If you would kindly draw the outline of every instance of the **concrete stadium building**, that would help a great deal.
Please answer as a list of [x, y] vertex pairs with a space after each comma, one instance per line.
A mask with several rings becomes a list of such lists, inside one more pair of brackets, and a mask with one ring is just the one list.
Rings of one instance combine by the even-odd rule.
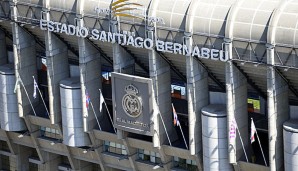
[[[298, 1], [292, 0], [117, 0], [0, 0], [0, 163], [0, 169], [5, 170], [31, 171], [74, 170], [90, 171], [94, 170], [164, 170], [168, 171], [195, 170], [216, 171], [245, 170], [298, 171], [298, 69]], [[261, 141], [250, 142], [251, 119], [253, 119]], [[264, 148], [262, 157], [260, 145]]]

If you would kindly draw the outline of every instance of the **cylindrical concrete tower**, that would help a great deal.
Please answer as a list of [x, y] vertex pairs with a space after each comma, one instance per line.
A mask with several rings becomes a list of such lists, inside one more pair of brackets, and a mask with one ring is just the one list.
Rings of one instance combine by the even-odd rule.
[[283, 129], [284, 147], [284, 161], [285, 171], [297, 171], [298, 169], [298, 119], [295, 119], [287, 121], [283, 124]]
[[14, 92], [14, 88], [16, 83], [16, 80], [13, 65], [11, 64], [8, 64], [0, 66], [0, 113], [1, 129], [3, 129], [7, 131], [20, 131], [25, 130], [27, 129], [23, 119], [19, 117], [18, 110], [17, 96]]
[[202, 129], [203, 151], [203, 155], [204, 171], [233, 171], [232, 165], [229, 164], [228, 155], [228, 148], [227, 125], [227, 120], [226, 105], [210, 105], [202, 108]]
[[75, 77], [73, 78], [68, 78], [60, 82], [61, 104], [62, 115], [63, 137], [63, 143], [69, 146], [76, 147], [85, 146], [90, 145], [90, 140], [87, 134], [87, 133], [84, 132], [83, 128], [82, 105], [81, 89], [80, 85], [80, 81], [79, 77]]

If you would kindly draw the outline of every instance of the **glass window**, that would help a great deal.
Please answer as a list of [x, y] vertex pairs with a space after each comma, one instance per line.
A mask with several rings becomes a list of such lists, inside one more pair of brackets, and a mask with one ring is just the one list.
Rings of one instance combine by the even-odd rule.
[[160, 159], [160, 154], [158, 153], [156, 153], [156, 157], [159, 157]]
[[61, 138], [60, 135], [59, 131], [57, 129], [53, 129], [48, 127], [42, 127], [41, 125], [40, 129], [41, 133], [42, 136], [47, 137], [54, 138], [56, 139]]
[[109, 141], [104, 141], [104, 144], [108, 146], [109, 146]]
[[41, 132], [42, 131], [45, 131], [47, 129], [44, 127], [40, 127]]
[[127, 153], [126, 149], [122, 149], [121, 154], [123, 155], [127, 155]]
[[149, 155], [150, 155], [150, 151], [146, 150], [144, 150], [144, 154]]
[[113, 153], [123, 155], [127, 155], [127, 152], [124, 145], [113, 142], [108, 141], [104, 141], [104, 151]]
[[147, 161], [153, 163], [161, 163], [161, 161], [159, 153], [158, 153], [151, 151], [140, 149], [138, 149], [138, 157], [139, 157], [138, 159], [143, 161]]
[[138, 156], [140, 160], [144, 160], [144, 150], [142, 149], [138, 149]]
[[258, 97], [251, 97], [247, 99], [248, 107], [248, 112], [260, 113], [260, 98]]
[[112, 147], [116, 147], [116, 143], [112, 142], [110, 142], [110, 146]]
[[155, 156], [150, 156], [150, 162], [155, 163]]
[[196, 162], [193, 160], [189, 159], [185, 159], [174, 156], [173, 159], [174, 157], [174, 166], [178, 168], [180, 168], [191, 171], [197, 171], [197, 169]]

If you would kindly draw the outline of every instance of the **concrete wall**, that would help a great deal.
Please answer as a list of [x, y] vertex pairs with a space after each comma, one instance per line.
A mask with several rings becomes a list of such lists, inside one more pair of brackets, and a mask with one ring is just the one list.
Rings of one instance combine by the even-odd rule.
[[290, 106], [290, 118], [293, 119], [298, 119], [298, 106]]
[[6, 40], [5, 33], [2, 31], [0, 31], [0, 65], [2, 65], [8, 63], [8, 54], [6, 46]]

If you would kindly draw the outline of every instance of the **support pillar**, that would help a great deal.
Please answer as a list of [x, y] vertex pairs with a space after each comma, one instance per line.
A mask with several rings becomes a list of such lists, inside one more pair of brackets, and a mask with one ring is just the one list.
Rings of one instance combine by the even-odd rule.
[[[46, 54], [47, 60], [46, 58], [47, 68], [48, 83], [49, 101], [49, 105], [50, 119], [52, 124], [57, 124], [62, 122], [61, 114], [60, 89], [60, 81], [64, 79], [69, 77], [70, 73], [69, 74], [68, 54], [68, 50], [65, 44], [60, 40], [51, 32], [47, 30], [45, 30], [45, 36]], [[50, 21], [50, 16], [49, 12], [44, 13], [46, 20]]]
[[17, 171], [18, 169], [17, 164], [17, 160], [16, 156], [9, 156], [9, 165], [8, 163], [9, 167], [9, 170], [12, 171]]
[[[249, 140], [248, 129], [248, 124], [247, 101], [247, 80], [245, 76], [241, 73], [231, 60], [226, 62], [226, 81], [227, 103], [228, 126], [227, 133], [231, 128], [231, 124], [234, 119], [237, 123], [238, 129], [241, 135], [246, 152], [247, 152], [247, 148]], [[240, 159], [246, 161], [243, 149], [238, 132], [236, 132], [236, 138], [231, 138], [228, 135], [229, 153], [229, 162], [232, 164], [236, 164]], [[225, 48], [226, 54], [230, 60], [232, 57], [232, 44], [233, 43], [229, 42], [225, 44]]]
[[270, 65], [267, 69], [267, 90], [268, 112], [268, 121], [269, 155], [269, 160], [270, 170], [279, 171], [284, 170], [283, 157], [283, 123], [289, 119], [289, 103], [288, 90], [289, 92], [288, 86], [286, 82], [276, 71], [274, 67], [274, 47], [269, 45], [267, 48], [267, 60]]
[[33, 149], [24, 146], [18, 145], [17, 146], [17, 150], [16, 148], [17, 153], [16, 158], [16, 170], [25, 171], [29, 171], [29, 158], [31, 154], [31, 150]]
[[[51, 123], [58, 125], [60, 134], [63, 137], [61, 129], [62, 116], [61, 109], [61, 104], [60, 99], [61, 101], [60, 90], [60, 81], [70, 76], [68, 60], [68, 49], [66, 45], [60, 40], [51, 32], [45, 29], [45, 36], [47, 63], [47, 71], [48, 81], [49, 95], [50, 117]], [[76, 170], [78, 167], [77, 159], [76, 161], [71, 154], [68, 146], [63, 145], [67, 152], [66, 154], [69, 160], [71, 166], [73, 170]], [[47, 22], [51, 20], [49, 12], [46, 10], [43, 16]], [[49, 1], [45, 1], [47, 8]]]
[[[37, 79], [36, 51], [36, 43], [33, 37], [26, 32], [18, 23], [14, 22], [12, 23], [13, 45], [15, 72], [16, 78], [22, 80], [22, 85], [19, 84], [17, 88], [17, 92], [18, 108], [20, 117], [24, 117], [29, 114], [32, 110], [29, 100], [35, 105], [38, 101], [38, 98], [34, 99], [32, 96], [34, 87], [32, 75]], [[13, 21], [17, 21], [18, 12], [16, 5], [17, 1], [13, 0], [11, 3], [11, 18]]]
[[[102, 88], [101, 81], [102, 77], [101, 74], [101, 70], [100, 53], [89, 43], [88, 43], [86, 39], [82, 38], [78, 38], [79, 50], [79, 58], [80, 76], [82, 95], [83, 116], [84, 124], [84, 131], [87, 132], [99, 127], [96, 121], [95, 115], [96, 115], [100, 123], [102, 119], [102, 111], [99, 111], [100, 91], [98, 90]], [[86, 107], [86, 91], [89, 95], [94, 108], [94, 112], [91, 105], [88, 110]], [[80, 18], [79, 21], [82, 27], [84, 22]], [[101, 124], [101, 126], [103, 125], [105, 124]]]
[[[28, 130], [31, 135], [32, 142], [33, 142], [40, 159], [43, 163], [43, 153], [39, 147], [39, 145], [36, 139], [38, 132], [35, 130], [38, 130], [38, 126], [35, 126], [31, 124], [28, 118], [28, 114], [33, 114], [33, 110], [30, 102], [30, 100], [34, 108], [39, 101], [39, 98], [34, 99], [32, 95], [34, 90], [34, 82], [32, 76], [33, 76], [37, 79], [36, 50], [36, 43], [33, 37], [26, 32], [25, 29], [20, 26], [17, 22], [12, 23], [13, 42], [13, 46], [15, 69], [15, 74], [17, 79], [21, 79], [17, 87], [17, 91], [18, 109], [20, 117], [23, 117], [26, 124]], [[17, 13], [16, 1], [14, 0], [12, 3], [12, 10], [11, 15], [13, 21], [17, 21]]]
[[[113, 44], [113, 62], [114, 72], [128, 74], [134, 75], [134, 71], [135, 67], [134, 68], [135, 63], [134, 59], [120, 46], [117, 42]], [[117, 135], [118, 139], [122, 139], [123, 145], [125, 146], [127, 153], [128, 158], [130, 162], [131, 166], [133, 170], [134, 171], [138, 170], [136, 164], [135, 165], [136, 153], [136, 149], [131, 148], [128, 142], [127, 141], [127, 133], [124, 131], [118, 129], [117, 131]], [[112, 30], [112, 32], [115, 33], [119, 32], [117, 25], [118, 21], [112, 21], [112, 26], [111, 24]]]
[[125, 147], [127, 153], [128, 159], [129, 161], [133, 171], [135, 171], [139, 170], [136, 165], [135, 162], [136, 159], [137, 161], [137, 150], [136, 148], [132, 148], [129, 143], [128, 144], [127, 137], [128, 133], [123, 131], [122, 132], [122, 142]]
[[8, 63], [8, 57], [6, 45], [6, 37], [4, 32], [2, 31], [0, 31], [0, 53], [1, 51], [0, 56], [0, 66], [5, 64]]
[[43, 165], [44, 171], [49, 171], [56, 170], [58, 169], [58, 165], [62, 162], [61, 159], [60, 155], [55, 154], [47, 152], [45, 155], [45, 163]]
[[[201, 113], [201, 109], [209, 104], [209, 99], [208, 78], [208, 74], [206, 70], [193, 58], [189, 53], [186, 58], [187, 86], [188, 113], [189, 129], [189, 150], [191, 155], [198, 155], [198, 166], [201, 171], [202, 169], [202, 158], [203, 154], [202, 147], [202, 134]], [[192, 45], [192, 37], [188, 36], [184, 37], [185, 45], [191, 49]]]
[[[114, 72], [128, 74], [134, 75], [134, 68], [135, 62], [133, 58], [118, 44], [120, 42], [117, 42], [113, 44], [113, 66]], [[112, 32], [115, 33], [119, 32], [117, 23], [118, 24], [119, 24], [118, 21], [114, 20], [110, 22], [112, 23], [111, 24]], [[119, 139], [121, 139], [125, 138], [124, 131], [120, 130], [117, 130], [117, 135]]]
[[88, 171], [92, 170], [92, 164], [88, 162], [81, 160], [77, 160], [77, 163], [79, 167], [78, 168], [80, 169], [71, 169], [74, 171]]
[[[170, 66], [152, 49], [153, 50], [148, 50], [149, 55], [149, 60], [150, 78], [152, 79], [153, 83], [153, 87], [155, 99], [160, 113], [162, 116], [164, 120], [165, 125], [167, 126], [167, 130], [170, 137], [171, 141], [176, 141], [177, 137], [175, 130], [173, 126], [172, 114], [171, 97], [171, 79]], [[161, 121], [160, 116], [157, 116], [158, 120], [158, 122], [153, 124], [157, 124], [156, 130], [158, 134], [158, 136], [154, 141], [154, 147], [158, 147], [164, 144], [169, 144], [166, 134], [165, 130]], [[148, 31], [148, 37], [154, 41], [155, 41], [154, 31]]]
[[33, 37], [26, 32], [19, 24], [14, 22], [12, 25], [13, 39], [13, 46], [15, 66], [15, 72], [16, 78], [20, 78], [24, 87], [20, 83], [17, 89], [18, 107], [20, 117], [24, 117], [24, 116], [29, 114], [33, 114], [32, 108], [30, 104], [30, 100], [34, 107], [38, 102], [38, 98], [34, 99], [32, 95], [34, 90], [34, 84], [32, 76], [34, 76], [37, 80], [37, 74], [36, 55], [35, 46], [36, 48], [36, 43]]
[[[102, 124], [98, 125], [95, 116], [96, 116], [99, 122], [106, 123], [104, 119], [103, 111], [99, 111], [100, 106], [100, 94], [99, 89], [102, 90], [102, 82], [101, 65], [100, 54], [86, 39], [82, 38], [78, 38], [79, 50], [79, 58], [80, 78], [82, 94], [83, 116], [84, 131], [90, 133], [88, 134], [97, 157], [101, 170], [101, 171], [105, 171], [104, 163], [101, 155], [103, 142], [95, 138], [94, 134], [93, 129], [99, 127], [103, 130], [103, 126], [108, 124]], [[80, 27], [84, 26], [84, 21], [83, 23], [82, 17], [84, 14], [85, 0], [78, 0], [77, 11], [78, 23]], [[93, 107], [91, 106], [88, 110], [86, 107], [86, 91], [90, 97]], [[100, 145], [100, 148], [94, 148]], [[95, 109], [95, 112], [92, 110], [91, 109]]]
[[[121, 42], [117, 42], [113, 44], [113, 60], [114, 72], [122, 73], [127, 74], [134, 74], [134, 68], [135, 62], [133, 58], [117, 43], [120, 43]], [[111, 28], [112, 26], [112, 32], [115, 33], [119, 32], [119, 31], [117, 27], [117, 22], [119, 25], [118, 21], [111, 21], [112, 23]]]
[[[165, 125], [171, 142], [173, 142], [177, 139], [177, 135], [173, 123], [173, 115], [171, 103], [172, 103], [171, 96], [171, 76], [170, 67], [157, 53], [154, 49], [150, 49], [152, 50], [148, 50], [149, 62], [150, 77], [153, 83], [154, 100], [156, 101], [157, 106], [153, 105], [159, 109], [159, 114], [155, 115], [154, 124], [154, 130], [155, 130], [153, 138], [153, 146], [158, 148], [161, 158], [162, 162], [164, 165], [165, 170], [170, 170], [171, 166], [168, 164], [171, 159], [171, 156], [166, 156], [161, 146], [164, 144], [170, 144], [166, 134], [166, 130], [164, 128], [163, 124], [159, 115], [162, 115], [163, 120]], [[151, 30], [148, 30], [148, 38], [155, 41], [155, 32]]]
[[94, 131], [90, 131], [89, 134], [90, 139], [92, 143], [92, 145], [95, 149], [94, 150], [97, 156], [101, 171], [105, 171], [106, 170], [102, 155], [103, 149], [103, 141], [99, 140], [96, 139], [94, 133]]

